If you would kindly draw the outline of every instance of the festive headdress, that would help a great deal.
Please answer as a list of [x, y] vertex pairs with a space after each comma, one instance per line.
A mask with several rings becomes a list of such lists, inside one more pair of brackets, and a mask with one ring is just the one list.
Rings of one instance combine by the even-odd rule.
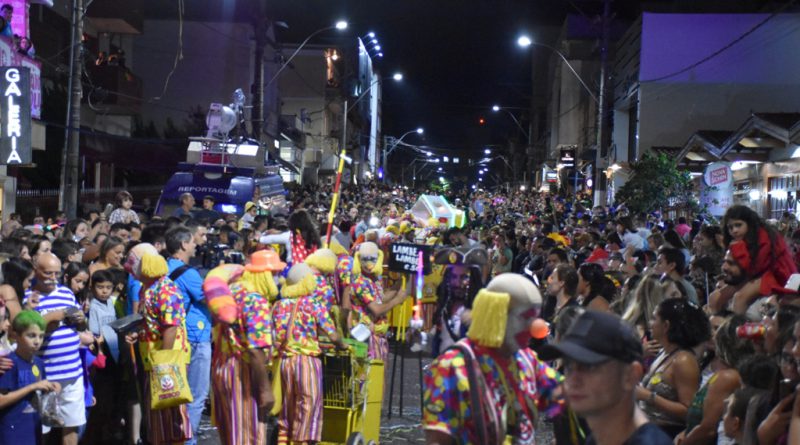
[[364, 267], [362, 258], [371, 257], [377, 259], [372, 267], [365, 269], [376, 276], [381, 276], [383, 269], [383, 262], [384, 256], [382, 252], [375, 243], [369, 242], [364, 242], [359, 247], [358, 251], [355, 255], [354, 266], [354, 270], [364, 271]]
[[436, 250], [434, 257], [434, 263], [440, 265], [478, 266], [482, 268], [488, 261], [488, 255], [486, 251], [483, 247], [466, 248], [462, 247], [457, 248], [449, 247], [445, 247]]
[[203, 291], [210, 311], [214, 318], [219, 321], [228, 324], [232, 323], [238, 319], [238, 306], [233, 298], [233, 294], [230, 288], [230, 284], [239, 279], [245, 270], [243, 266], [234, 264], [224, 264], [208, 272], [203, 283]]
[[312, 254], [308, 256], [304, 262], [311, 267], [325, 274], [330, 274], [334, 272], [337, 264], [337, 256], [331, 249], [319, 249]]
[[281, 296], [284, 298], [298, 298], [312, 295], [318, 285], [312, 269], [305, 263], [301, 263], [293, 266], [289, 271], [283, 287], [281, 290]]
[[496, 276], [485, 288], [479, 291], [473, 303], [472, 311], [473, 317], [472, 322], [467, 333], [467, 337], [485, 347], [497, 348], [502, 345], [505, 337], [509, 311], [516, 307], [537, 307], [542, 305], [542, 299], [540, 293], [533, 283], [522, 275], [509, 273]]
[[168, 273], [168, 267], [166, 262], [153, 245], [148, 243], [140, 243], [131, 249], [124, 265], [125, 270], [133, 275], [137, 280], [154, 279], [160, 278]]

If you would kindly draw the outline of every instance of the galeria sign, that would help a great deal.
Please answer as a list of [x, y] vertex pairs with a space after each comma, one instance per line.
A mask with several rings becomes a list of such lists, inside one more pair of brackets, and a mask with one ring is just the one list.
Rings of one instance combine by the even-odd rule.
[[32, 164], [31, 152], [31, 115], [30, 92], [30, 73], [27, 68], [19, 67], [0, 67], [0, 88], [4, 97], [0, 101], [0, 165]]

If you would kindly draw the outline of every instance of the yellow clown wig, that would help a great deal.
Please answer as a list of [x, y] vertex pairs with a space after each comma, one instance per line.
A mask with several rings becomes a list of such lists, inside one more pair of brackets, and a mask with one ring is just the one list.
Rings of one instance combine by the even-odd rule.
[[377, 261], [372, 268], [367, 270], [372, 274], [377, 277], [381, 276], [383, 271], [383, 266], [384, 256], [382, 252], [375, 243], [369, 242], [364, 242], [359, 246], [359, 250], [355, 255], [353, 273], [356, 273], [356, 269], [359, 275], [363, 269], [361, 258], [363, 256], [373, 256], [377, 257]]
[[319, 249], [307, 257], [304, 262], [309, 266], [319, 271], [324, 274], [330, 274], [335, 271], [337, 263], [337, 255], [330, 249]]
[[278, 297], [278, 289], [271, 271], [267, 270], [259, 272], [256, 272], [245, 270], [239, 282], [249, 291], [260, 294], [272, 302]]
[[510, 294], [501, 292], [493, 292], [486, 289], [481, 289], [478, 293], [473, 303], [472, 311], [473, 317], [472, 322], [467, 333], [467, 337], [484, 347], [497, 348], [501, 346], [505, 338], [510, 300]]
[[307, 264], [301, 263], [295, 265], [289, 270], [285, 284], [281, 290], [281, 297], [290, 299], [304, 297], [313, 294], [317, 286], [317, 282], [312, 269]]
[[522, 275], [511, 273], [505, 273], [497, 276], [488, 283], [486, 288], [479, 291], [473, 303], [472, 313], [473, 317], [472, 322], [466, 336], [484, 347], [499, 348], [505, 339], [509, 312], [514, 308], [525, 308], [529, 307], [539, 309], [542, 303], [541, 295], [535, 285]]

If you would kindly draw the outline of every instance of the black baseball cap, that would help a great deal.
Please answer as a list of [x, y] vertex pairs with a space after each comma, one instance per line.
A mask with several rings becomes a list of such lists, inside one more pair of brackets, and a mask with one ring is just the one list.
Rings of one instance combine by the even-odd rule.
[[588, 310], [576, 319], [560, 342], [543, 346], [538, 356], [544, 360], [551, 360], [562, 357], [566, 357], [577, 362], [591, 365], [601, 363], [613, 359], [628, 363], [642, 360], [643, 350], [639, 337], [631, 327], [619, 317], [610, 313]]

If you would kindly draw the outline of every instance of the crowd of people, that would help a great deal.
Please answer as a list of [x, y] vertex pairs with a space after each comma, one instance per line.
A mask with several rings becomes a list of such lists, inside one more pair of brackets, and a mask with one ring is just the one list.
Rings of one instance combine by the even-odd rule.
[[[213, 417], [223, 444], [266, 443], [271, 429], [276, 443], [316, 443], [322, 435], [322, 356], [351, 350], [357, 329], [366, 329], [368, 357], [387, 360], [390, 339], [401, 340], [394, 311], [418, 293], [414, 278], [384, 268], [394, 242], [431, 245], [433, 298], [425, 298], [415, 341], [427, 346], [434, 360], [425, 375], [422, 426], [429, 444], [534, 444], [540, 415], [552, 424], [557, 444], [765, 444], [800, 443], [800, 401], [794, 391], [800, 380], [800, 233], [793, 215], [769, 222], [747, 207], [733, 205], [719, 222], [692, 215], [631, 214], [623, 207], [593, 207], [580, 196], [566, 198], [530, 192], [451, 191], [445, 196], [453, 209], [463, 213], [463, 222], [410, 212], [421, 192], [375, 184], [343, 189], [332, 227], [327, 227], [331, 193], [312, 186], [290, 189], [286, 209], [267, 208], [254, 199], [239, 216], [217, 212], [214, 197], [186, 194], [172, 215], [153, 216], [137, 211], [131, 194], [121, 191], [109, 212], [90, 211], [80, 219], [38, 217], [28, 222], [13, 214], [0, 229], [0, 321], [0, 443], [197, 443], [203, 411], [211, 399]], [[163, 407], [156, 377], [166, 353], [183, 372], [189, 395]]]

